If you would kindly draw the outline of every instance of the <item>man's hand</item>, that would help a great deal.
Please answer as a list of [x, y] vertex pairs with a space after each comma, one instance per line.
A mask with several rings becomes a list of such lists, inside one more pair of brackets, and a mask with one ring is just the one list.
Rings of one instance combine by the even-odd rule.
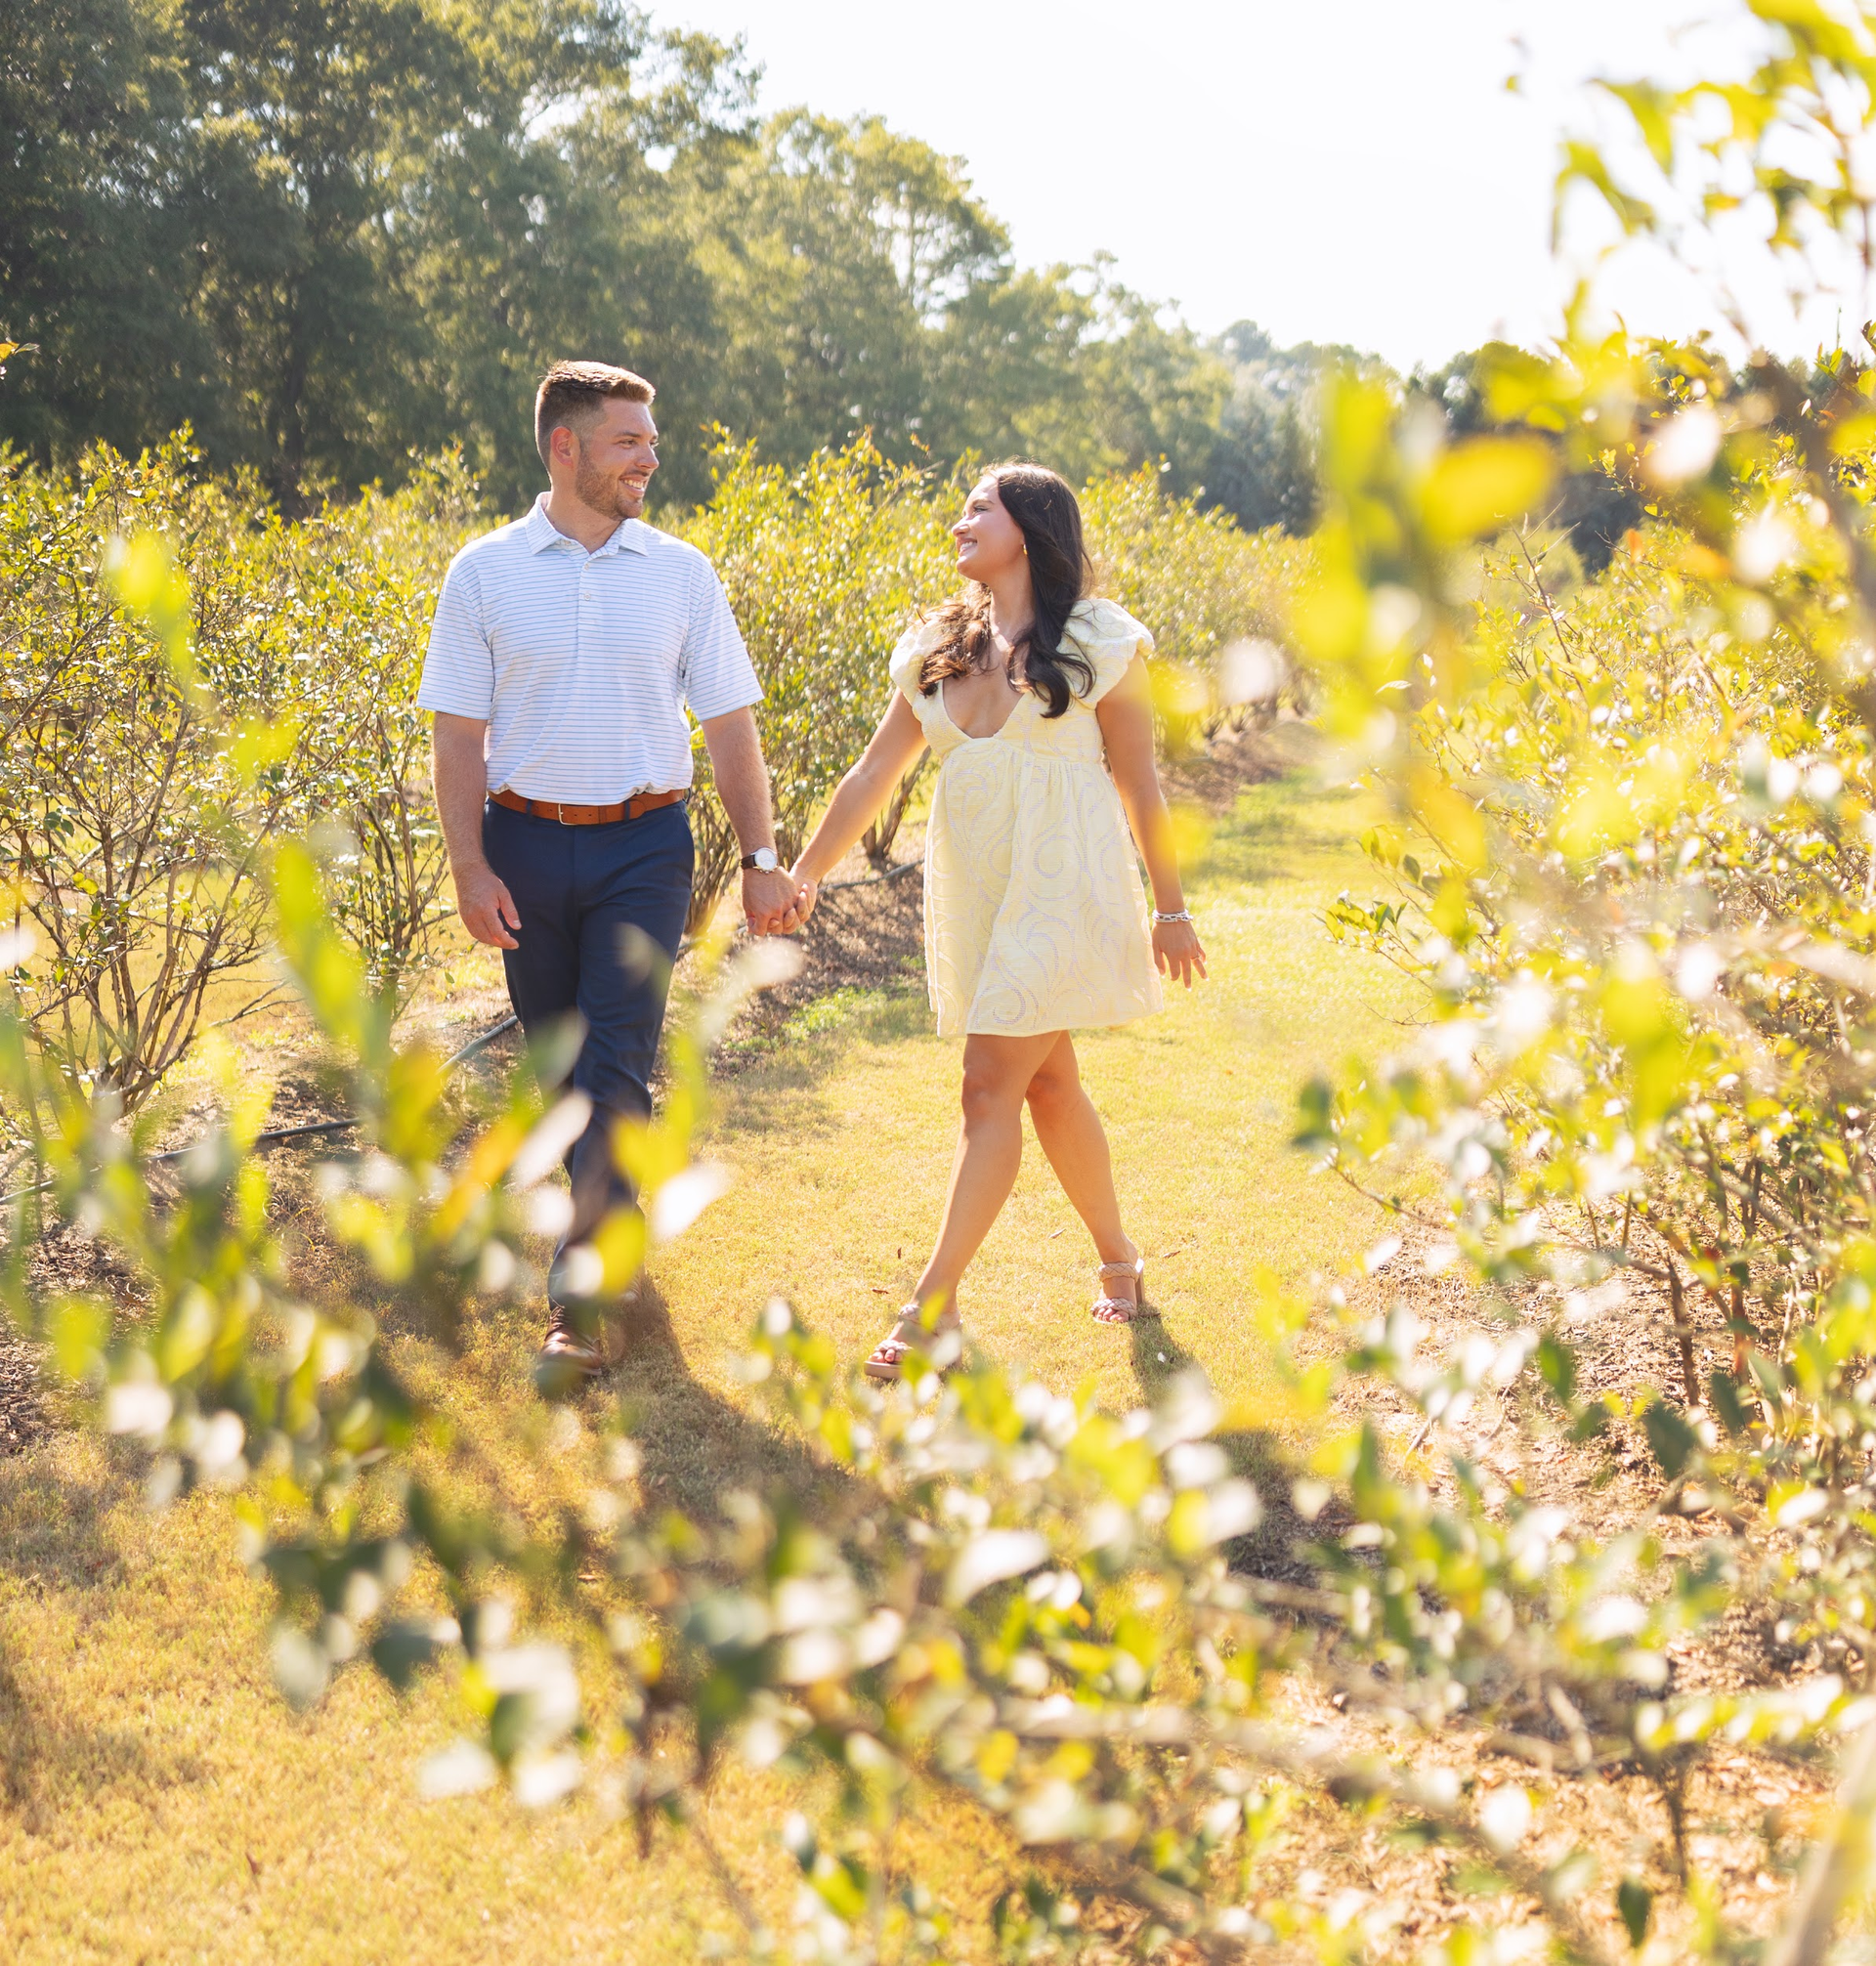
[[486, 860], [454, 871], [458, 913], [474, 940], [507, 950], [520, 946], [511, 931], [518, 931], [522, 923], [510, 893]]
[[759, 936], [777, 933], [789, 933], [799, 926], [806, 914], [798, 885], [789, 874], [780, 869], [770, 872], [750, 868], [743, 873], [743, 903], [750, 933]]

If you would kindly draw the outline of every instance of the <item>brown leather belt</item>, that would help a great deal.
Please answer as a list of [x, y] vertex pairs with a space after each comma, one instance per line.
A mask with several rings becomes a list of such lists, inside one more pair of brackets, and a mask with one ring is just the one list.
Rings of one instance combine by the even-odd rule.
[[609, 804], [576, 804], [532, 799], [505, 788], [490, 794], [490, 800], [508, 809], [573, 826], [609, 824], [623, 820], [635, 820], [651, 812], [680, 802], [688, 796], [686, 789], [641, 793], [621, 802]]

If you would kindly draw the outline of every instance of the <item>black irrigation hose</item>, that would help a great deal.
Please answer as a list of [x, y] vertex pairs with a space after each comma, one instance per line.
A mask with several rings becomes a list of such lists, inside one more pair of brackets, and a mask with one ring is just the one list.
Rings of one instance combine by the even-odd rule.
[[[345, 1118], [269, 1130], [255, 1135], [251, 1145], [259, 1148], [296, 1139], [337, 1133], [353, 1130], [358, 1122]], [[518, 1017], [512, 1012], [470, 1041], [446, 1061], [444, 1069], [448, 1072], [472, 1058], [518, 1025]], [[921, 866], [919, 861], [907, 861], [880, 873], [824, 885], [821, 892], [838, 892], [888, 882]], [[196, 1141], [180, 1147], [159, 1151], [145, 1157], [148, 1165], [181, 1160], [202, 1142]], [[0, 1208], [55, 1184], [48, 1178], [0, 1197]]]
[[507, 1016], [466, 1044], [447, 1060], [444, 1069], [448, 1072], [479, 1053], [497, 1039], [518, 1025], [518, 1016], [511, 1011]]
[[[355, 1119], [345, 1118], [267, 1130], [254, 1136], [251, 1146], [262, 1147], [301, 1138], [350, 1132], [359, 1124]], [[518, 1018], [512, 1013], [476, 1037], [446, 1061], [444, 1070], [450, 1070], [474, 1056], [517, 1025]], [[202, 1143], [197, 1141], [146, 1156], [146, 1165], [176, 1161], [185, 1157]], [[0, 1208], [54, 1185], [50, 1178], [27, 1185], [0, 1198]]]
[[907, 873], [919, 869], [923, 863], [917, 860], [911, 860], [892, 867], [881, 873], [841, 881], [825, 883], [820, 892], [837, 892], [888, 882]]
[[[348, 1118], [273, 1130], [257, 1134], [251, 1142], [253, 1146], [267, 1145], [297, 1137], [329, 1133], [350, 1130], [358, 1123]], [[164, 1163], [184, 1158], [203, 1142], [195, 1141], [181, 1147], [155, 1152], [146, 1157], [147, 1164]]]

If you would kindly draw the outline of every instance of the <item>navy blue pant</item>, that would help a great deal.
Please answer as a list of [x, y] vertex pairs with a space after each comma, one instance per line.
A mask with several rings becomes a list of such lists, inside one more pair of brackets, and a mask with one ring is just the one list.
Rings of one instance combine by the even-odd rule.
[[611, 1147], [614, 1128], [620, 1117], [649, 1118], [652, 1108], [650, 1086], [675, 959], [692, 894], [696, 851], [684, 803], [608, 825], [568, 826], [491, 803], [484, 809], [485, 855], [512, 897], [520, 921], [516, 949], [502, 952], [510, 998], [525, 1034], [538, 1036], [576, 1014], [585, 1033], [567, 1083], [592, 1098], [592, 1120], [566, 1156], [575, 1212], [558, 1253], [588, 1238], [606, 1216], [633, 1199]]

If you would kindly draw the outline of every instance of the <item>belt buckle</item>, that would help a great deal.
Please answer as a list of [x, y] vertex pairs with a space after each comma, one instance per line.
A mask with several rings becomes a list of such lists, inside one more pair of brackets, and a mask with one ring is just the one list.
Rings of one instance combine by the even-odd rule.
[[556, 801], [556, 813], [557, 823], [564, 827], [569, 825], [564, 816], [564, 802]]

